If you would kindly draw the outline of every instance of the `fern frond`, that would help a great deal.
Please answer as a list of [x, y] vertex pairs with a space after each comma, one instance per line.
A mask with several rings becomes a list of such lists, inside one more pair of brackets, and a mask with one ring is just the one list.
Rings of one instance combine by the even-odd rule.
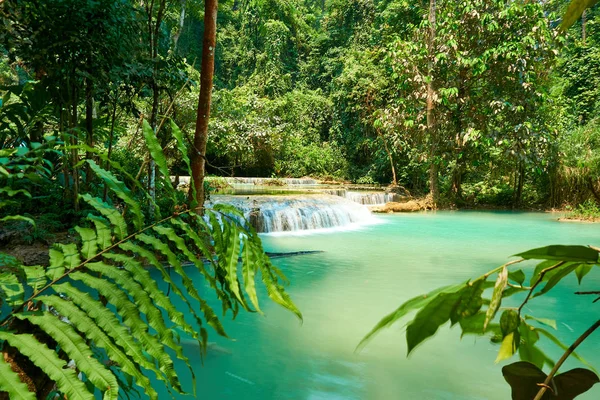
[[46, 285], [47, 281], [44, 268], [41, 266], [37, 265], [35, 266], [27, 266], [24, 270], [26, 277], [26, 281], [27, 285], [32, 289], [34, 294], [40, 289]]
[[99, 326], [94, 320], [72, 302], [63, 299], [58, 296], [40, 296], [37, 299], [49, 307], [54, 308], [60, 315], [69, 315], [69, 321], [81, 332], [89, 339], [93, 341], [97, 347], [104, 349], [111, 360], [117, 363], [123, 372], [129, 376], [134, 378], [137, 385], [142, 388], [149, 397], [154, 400], [158, 399], [158, 395], [154, 389], [150, 381], [140, 370], [137, 364], [128, 356], [124, 352]]
[[104, 218], [91, 214], [86, 217], [94, 224], [96, 231], [96, 243], [102, 251], [112, 245], [111, 232], [110, 226]]
[[159, 380], [165, 381], [163, 374], [156, 368], [154, 364], [147, 359], [144, 349], [140, 343], [135, 341], [128, 329], [125, 328], [111, 311], [98, 301], [94, 299], [88, 294], [80, 291], [68, 283], [64, 283], [59, 285], [54, 286], [54, 290], [70, 297], [72, 301], [94, 320], [97, 325], [102, 329], [113, 339], [115, 343], [123, 348], [126, 354], [131, 357], [133, 361], [142, 367], [153, 372]]
[[86, 202], [100, 213], [109, 220], [113, 227], [116, 237], [120, 240], [127, 236], [127, 224], [125, 220], [117, 210], [106, 203], [102, 201], [98, 198], [95, 198], [88, 194], [86, 194], [79, 196]]
[[134, 200], [130, 190], [126, 187], [124, 183], [117, 179], [111, 172], [99, 167], [93, 160], [87, 160], [87, 162], [96, 175], [98, 175], [113, 192], [122, 200], [127, 204], [134, 217], [134, 226], [136, 230], [142, 229], [144, 219], [141, 210], [140, 203]]
[[[97, 317], [96, 322], [120, 345], [143, 367], [155, 373], [157, 378], [172, 386], [181, 393], [182, 390], [173, 366], [173, 362], [158, 339], [150, 334], [147, 329], [147, 325], [141, 318], [135, 304], [131, 302], [127, 295], [114, 284], [107, 280], [95, 277], [82, 272], [75, 272], [70, 275], [72, 279], [80, 281], [106, 298], [110, 304], [114, 305], [124, 324], [129, 327], [129, 331], [123, 327], [115, 315], [98, 301], [72, 287], [66, 290], [62, 288], [65, 284], [59, 285], [64, 292], [70, 296], [75, 303], [94, 318], [93, 312]], [[144, 352], [152, 358], [153, 362], [149, 362], [145, 356]], [[159, 369], [154, 365], [154, 361], [158, 361]], [[105, 328], [111, 329], [110, 333]], [[119, 338], [112, 335], [118, 334]], [[102, 323], [97, 320], [102, 319]]]
[[84, 228], [76, 225], [75, 230], [80, 236], [82, 241], [81, 254], [85, 259], [89, 259], [93, 257], [97, 253], [98, 249], [98, 238], [94, 229], [88, 228]]
[[[191, 162], [189, 158], [186, 144], [184, 139], [183, 134], [177, 125], [176, 125], [172, 119], [170, 122], [172, 133], [176, 140], [177, 146], [182, 159], [186, 165], [188, 174], [191, 178], [193, 176], [191, 166]], [[193, 195], [192, 199], [196, 199], [196, 191], [195, 187], [191, 181], [190, 183], [190, 189]], [[191, 208], [195, 207], [192, 203]]]
[[[149, 326], [155, 330], [160, 337], [161, 342], [175, 351], [177, 357], [189, 365], [189, 359], [183, 355], [181, 346], [176, 343], [173, 335], [173, 331], [167, 327], [160, 309], [156, 307], [151, 297], [137, 281], [133, 279], [134, 277], [129, 271], [119, 269], [101, 262], [87, 264], [86, 267], [91, 271], [96, 272], [112, 280], [128, 292], [131, 298], [135, 300], [135, 306], [139, 307], [140, 311], [145, 314]], [[114, 254], [113, 257], [106, 257], [114, 260], [119, 258], [125, 262], [131, 261], [127, 256]], [[158, 288], [156, 288], [157, 293], [161, 293]], [[190, 367], [190, 372], [193, 372]]]
[[72, 326], [60, 320], [56, 317], [48, 313], [41, 315], [29, 315], [17, 314], [16, 317], [20, 319], [25, 319], [38, 326], [58, 343], [63, 351], [74, 361], [78, 369], [85, 374], [88, 380], [97, 388], [104, 393], [103, 400], [116, 400], [118, 396], [119, 387], [115, 376], [103, 365], [94, 358], [92, 352], [81, 336], [74, 330]]
[[4, 361], [4, 357], [0, 357], [0, 387], [4, 391], [8, 393], [10, 399], [15, 400], [35, 400], [36, 398], [35, 394], [29, 391], [28, 386], [22, 382], [18, 374], [12, 370], [11, 366]]
[[242, 273], [244, 284], [244, 288], [251, 302], [257, 311], [260, 311], [258, 299], [256, 291], [255, 280], [255, 276], [257, 269], [258, 261], [256, 256], [251, 247], [250, 240], [247, 236], [244, 240], [242, 251]]
[[[291, 311], [302, 321], [303, 319], [302, 315], [300, 311], [280, 284], [269, 267], [271, 262], [269, 261], [264, 262], [264, 259], [259, 265], [262, 277], [262, 280], [267, 290], [268, 296], [275, 302], [287, 309]], [[263, 258], [267, 258], [266, 254]]]
[[22, 304], [24, 300], [24, 295], [25, 293], [24, 288], [21, 282], [15, 274], [8, 272], [2, 272], [0, 275], [0, 294], [2, 298], [11, 307]]
[[22, 354], [27, 357], [56, 383], [58, 389], [72, 400], [94, 400], [94, 396], [87, 389], [83, 382], [78, 379], [77, 375], [73, 369], [67, 368], [67, 363], [63, 360], [59, 358], [55, 351], [49, 349], [46, 345], [41, 343], [31, 334], [15, 334], [11, 332], [0, 331], [0, 340], [4, 340], [17, 349]]
[[160, 172], [165, 178], [163, 181], [166, 188], [174, 201], [175, 201], [175, 191], [169, 178], [170, 176], [167, 164], [167, 160], [158, 141], [154, 131], [148, 122], [144, 119], [143, 124], [143, 132], [147, 147]]

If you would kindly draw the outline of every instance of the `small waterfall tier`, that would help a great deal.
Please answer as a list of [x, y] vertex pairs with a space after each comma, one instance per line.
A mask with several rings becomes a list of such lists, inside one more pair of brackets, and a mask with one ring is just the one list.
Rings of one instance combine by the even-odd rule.
[[389, 202], [399, 201], [401, 197], [394, 193], [388, 193], [381, 191], [376, 192], [354, 191], [350, 191], [346, 189], [328, 189], [324, 192], [337, 196], [343, 197], [353, 202], [365, 205], [383, 205]]
[[212, 196], [212, 203], [228, 203], [242, 210], [245, 217], [258, 232], [266, 233], [279, 232], [296, 232], [321, 229], [343, 227], [373, 223], [377, 220], [371, 213], [367, 207], [337, 196], [327, 195], [313, 195], [305, 196]]
[[[310, 178], [270, 178], [248, 177], [223, 177], [218, 179], [222, 180], [233, 186], [240, 185], [249, 185], [272, 186], [278, 186], [282, 185], [289, 186], [307, 186], [318, 185], [318, 181]], [[179, 176], [178, 179], [179, 185], [189, 185], [190, 181], [190, 176]], [[171, 180], [175, 182], [175, 176], [171, 176]], [[208, 177], [207, 179], [209, 182], [212, 178]]]

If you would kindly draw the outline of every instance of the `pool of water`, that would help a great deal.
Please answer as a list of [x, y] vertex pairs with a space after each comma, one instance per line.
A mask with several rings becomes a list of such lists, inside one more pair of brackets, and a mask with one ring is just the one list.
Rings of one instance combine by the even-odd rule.
[[[266, 250], [275, 252], [309, 250], [323, 250], [318, 254], [276, 259], [274, 263], [284, 271], [292, 283], [287, 289], [305, 316], [302, 325], [294, 316], [261, 296], [264, 315], [241, 313], [234, 322], [228, 317], [223, 320], [232, 341], [212, 333], [209, 340], [217, 342], [202, 364], [196, 353], [190, 354], [197, 380], [197, 397], [205, 399], [252, 399], [334, 400], [415, 399], [424, 400], [477, 399], [504, 400], [510, 398], [510, 391], [501, 374], [501, 365], [494, 364], [498, 347], [484, 338], [464, 337], [461, 341], [459, 328], [442, 328], [436, 337], [426, 342], [407, 359], [403, 321], [381, 333], [360, 354], [353, 351], [361, 338], [385, 315], [407, 299], [440, 286], [477, 276], [509, 260], [510, 255], [530, 248], [551, 244], [600, 244], [600, 224], [557, 223], [556, 215], [539, 213], [482, 212], [439, 212], [380, 216], [380, 223], [349, 231], [323, 232], [299, 236], [263, 236]], [[600, 274], [593, 270], [580, 289], [573, 275], [548, 295], [532, 300], [526, 311], [539, 317], [554, 318], [560, 321], [556, 335], [569, 344], [587, 328], [598, 315], [589, 298], [571, 295], [576, 290], [599, 290]], [[580, 353], [600, 370], [600, 331], [580, 346]], [[563, 352], [542, 338], [542, 349], [556, 360]], [[588, 400], [600, 398], [600, 385], [577, 399]], [[180, 376], [187, 390], [192, 390], [190, 377], [184, 371]], [[199, 288], [209, 292], [201, 278], [193, 274]], [[582, 366], [575, 361], [569, 361], [566, 368]], [[218, 303], [210, 298], [216, 309]]]

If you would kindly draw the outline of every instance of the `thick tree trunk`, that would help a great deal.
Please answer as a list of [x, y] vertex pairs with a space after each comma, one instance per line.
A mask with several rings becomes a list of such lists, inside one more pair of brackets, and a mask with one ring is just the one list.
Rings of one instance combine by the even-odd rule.
[[196, 203], [194, 204], [199, 210], [203, 207], [205, 198], [204, 187], [205, 165], [205, 158], [208, 135], [208, 125], [209, 121], [214, 69], [214, 62], [216, 39], [216, 24], [217, 18], [218, 0], [205, 0], [204, 30], [201, 71], [201, 82], [194, 139], [192, 157], [191, 163], [193, 184], [190, 187], [190, 203]]
[[427, 129], [430, 137], [429, 172], [429, 186], [431, 199], [436, 207], [439, 199], [439, 166], [437, 158], [438, 154], [438, 141], [435, 116], [435, 90], [433, 84], [434, 63], [433, 58], [435, 54], [434, 48], [434, 44], [436, 33], [436, 0], [430, 0], [429, 13], [429, 24], [428, 47], [428, 70], [429, 80], [427, 84], [427, 97], [426, 101], [427, 123]]

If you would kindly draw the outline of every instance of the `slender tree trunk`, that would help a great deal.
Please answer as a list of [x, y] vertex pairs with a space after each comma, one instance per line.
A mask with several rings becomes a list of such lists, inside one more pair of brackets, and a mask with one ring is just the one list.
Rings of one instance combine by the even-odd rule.
[[525, 170], [524, 161], [520, 159], [518, 166], [518, 170], [516, 174], [517, 175], [516, 180], [516, 190], [514, 200], [513, 208], [519, 208], [521, 205], [523, 189], [525, 176]]
[[396, 172], [393, 160], [392, 154], [386, 141], [384, 137], [378, 132], [379, 136], [384, 144], [384, 148], [388, 156], [388, 158], [390, 163], [392, 175], [393, 176], [392, 183], [393, 187], [398, 185]]
[[582, 29], [582, 41], [585, 45], [586, 39], [586, 11], [585, 9], [582, 13], [581, 17]]
[[[117, 105], [117, 97], [115, 94], [115, 98], [111, 118], [111, 123], [109, 135], [109, 142], [107, 155], [107, 159], [105, 167], [106, 171], [110, 171], [110, 160], [112, 152], [114, 136], [114, 131], [116, 119]], [[106, 203], [108, 195], [108, 187], [105, 183], [104, 188], [103, 199]]]
[[[93, 132], [93, 83], [90, 79], [86, 79], [86, 117], [85, 121], [87, 138], [86, 136], [86, 143], [88, 147], [92, 148], [94, 147]], [[91, 182], [91, 167], [87, 163], [85, 171], [85, 184], [87, 190]], [[86, 154], [86, 159], [89, 160], [93, 158], [93, 153], [88, 151]]]
[[[78, 150], [72, 147], [71, 152], [72, 175], [73, 183], [72, 191], [73, 199], [72, 197], [75, 212], [79, 212], [79, 174], [78, 169], [76, 166], [79, 161]], [[73, 83], [71, 101], [72, 101], [71, 108], [72, 108], [71, 113], [71, 146], [78, 146], [78, 134], [77, 130], [78, 122], [78, 115], [77, 108], [78, 104], [76, 87]]]
[[427, 109], [427, 129], [430, 137], [429, 172], [429, 178], [430, 182], [429, 186], [431, 199], [436, 207], [439, 199], [439, 166], [437, 158], [438, 154], [438, 138], [436, 126], [435, 111], [435, 90], [433, 84], [434, 62], [433, 58], [435, 54], [434, 43], [436, 35], [436, 0], [430, 0], [429, 13], [429, 21], [428, 50], [428, 70], [429, 80], [427, 84], [427, 97], [426, 101]]
[[[195, 206], [199, 208], [203, 207], [205, 198], [204, 187], [205, 165], [205, 158], [208, 135], [208, 125], [210, 114], [210, 110], [214, 69], [214, 60], [216, 40], [216, 24], [217, 18], [218, 0], [205, 0], [204, 30], [201, 71], [201, 81], [196, 124], [193, 146], [192, 158], [191, 162], [193, 186], [190, 186], [190, 203], [195, 203]], [[193, 187], [195, 191], [195, 199], [193, 198], [194, 194]]]
[[186, 6], [187, 0], [181, 0], [181, 11], [179, 21], [179, 25], [178, 29], [173, 38], [173, 53], [176, 53], [178, 44], [178, 41], [183, 30], [185, 20], [186, 12]]

